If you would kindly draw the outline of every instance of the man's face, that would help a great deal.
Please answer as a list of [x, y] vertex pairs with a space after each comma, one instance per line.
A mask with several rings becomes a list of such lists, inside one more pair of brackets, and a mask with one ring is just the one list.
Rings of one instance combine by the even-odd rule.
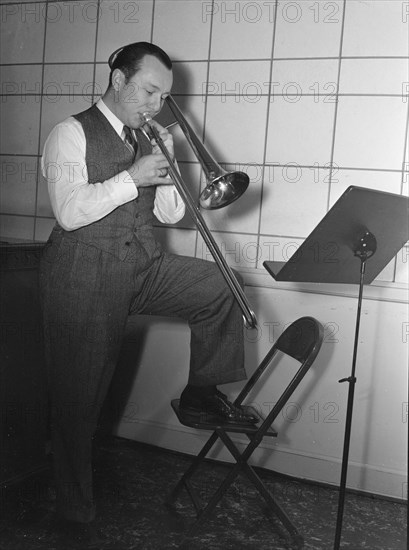
[[160, 111], [163, 105], [164, 100], [170, 93], [173, 81], [173, 76], [172, 71], [166, 68], [158, 58], [147, 54], [142, 60], [140, 68], [129, 81], [125, 84], [125, 77], [119, 69], [113, 77], [113, 83], [116, 93], [116, 114], [121, 121], [126, 125], [132, 128], [139, 128], [144, 122], [143, 113], [148, 113], [151, 118], [155, 117]]

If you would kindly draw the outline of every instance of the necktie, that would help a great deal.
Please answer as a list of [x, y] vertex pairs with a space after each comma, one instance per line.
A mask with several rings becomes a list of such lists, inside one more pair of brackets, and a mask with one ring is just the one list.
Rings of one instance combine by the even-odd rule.
[[123, 129], [125, 135], [124, 139], [125, 143], [127, 146], [134, 154], [135, 155], [137, 151], [137, 143], [131, 130], [128, 126], [124, 126]]

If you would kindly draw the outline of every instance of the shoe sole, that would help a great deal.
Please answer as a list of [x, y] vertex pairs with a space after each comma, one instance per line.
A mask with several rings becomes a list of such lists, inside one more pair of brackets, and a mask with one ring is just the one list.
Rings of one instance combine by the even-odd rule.
[[213, 413], [206, 412], [200, 411], [196, 409], [190, 408], [183, 408], [179, 407], [180, 414], [184, 416], [193, 419], [197, 422], [206, 424], [211, 423], [217, 423], [224, 424], [237, 425], [254, 426], [259, 420], [252, 421], [248, 420], [233, 420], [229, 418]]

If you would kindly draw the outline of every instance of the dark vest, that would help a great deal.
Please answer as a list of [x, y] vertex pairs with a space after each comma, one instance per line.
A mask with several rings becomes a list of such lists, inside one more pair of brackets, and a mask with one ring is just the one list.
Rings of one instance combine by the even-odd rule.
[[[91, 245], [113, 254], [120, 259], [138, 256], [138, 264], [149, 263], [151, 259], [158, 256], [160, 252], [160, 247], [154, 237], [152, 228], [155, 187], [138, 188], [138, 198], [118, 207], [103, 218], [97, 221], [73, 231], [65, 232], [65, 236]], [[105, 117], [97, 107], [94, 105], [87, 110], [74, 116], [82, 125], [86, 140], [86, 161], [89, 184], [101, 183], [130, 167], [133, 162], [133, 155]], [[151, 153], [151, 145], [143, 133], [137, 129], [138, 154], [146, 155]], [[147, 256], [144, 260], [141, 256]]]

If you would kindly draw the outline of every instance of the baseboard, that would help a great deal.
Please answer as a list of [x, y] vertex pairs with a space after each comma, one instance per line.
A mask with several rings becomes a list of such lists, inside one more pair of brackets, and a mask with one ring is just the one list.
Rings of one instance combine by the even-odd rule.
[[[304, 453], [280, 447], [279, 444], [263, 442], [256, 450], [250, 463], [291, 477], [327, 486], [339, 486], [341, 471], [341, 459]], [[136, 422], [121, 422], [114, 431], [114, 435], [191, 455], [197, 454], [209, 436], [209, 432], [200, 432], [183, 426], [153, 422], [141, 419]], [[407, 501], [407, 480], [404, 472], [396, 471], [381, 467], [349, 461], [348, 466], [347, 489], [374, 496], [402, 501]], [[218, 443], [208, 457], [223, 462], [232, 462], [232, 457], [222, 444]], [[247, 440], [236, 437], [234, 439], [238, 446], [244, 448]]]

